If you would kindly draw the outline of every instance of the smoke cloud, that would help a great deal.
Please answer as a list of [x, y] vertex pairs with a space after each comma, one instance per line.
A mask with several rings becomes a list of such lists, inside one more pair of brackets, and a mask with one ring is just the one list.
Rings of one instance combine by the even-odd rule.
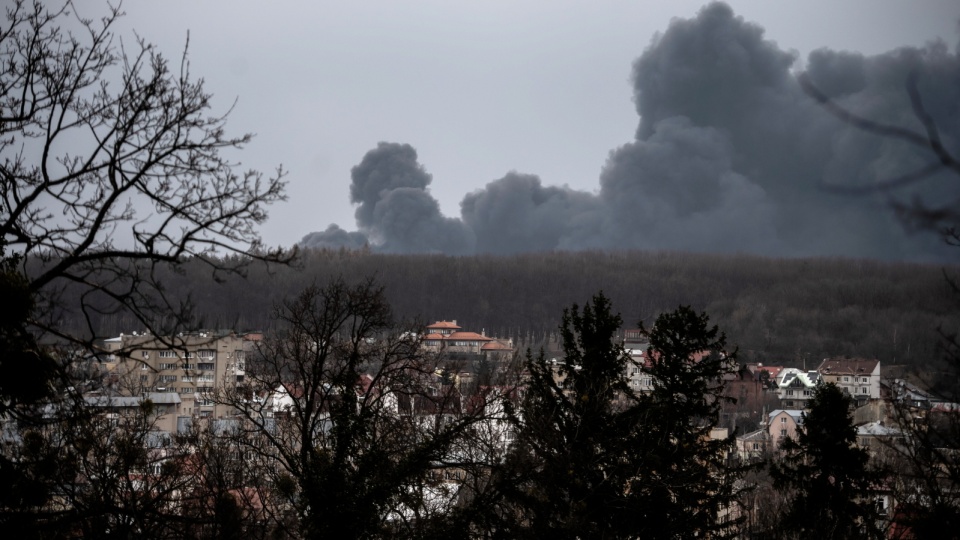
[[[460, 219], [444, 217], [428, 189], [432, 179], [409, 144], [380, 143], [352, 170], [351, 201], [356, 204], [357, 232], [348, 233], [335, 225], [304, 237], [302, 245], [331, 247], [370, 244], [373, 249], [389, 252], [493, 253], [508, 254], [528, 251], [599, 249], [661, 249], [709, 252], [744, 252], [776, 256], [844, 256], [910, 260], [957, 260], [958, 254], [927, 231], [914, 230], [890, 209], [895, 205], [923, 204], [956, 212], [960, 200], [960, 177], [944, 171], [890, 187], [886, 183], [937, 162], [930, 150], [852, 127], [833, 117], [802, 90], [796, 71], [799, 59], [764, 38], [763, 29], [736, 16], [727, 4], [706, 5], [694, 18], [673, 20], [633, 64], [633, 89], [639, 122], [635, 140], [611, 151], [594, 193], [546, 185], [535, 175], [513, 172], [462, 198]], [[841, 106], [865, 118], [923, 132], [906, 92], [906, 80], [915, 73], [925, 109], [936, 120], [945, 148], [960, 156], [960, 50], [951, 52], [942, 42], [921, 48], [904, 48], [873, 57], [824, 49], [811, 52], [802, 69], [811, 83]]]

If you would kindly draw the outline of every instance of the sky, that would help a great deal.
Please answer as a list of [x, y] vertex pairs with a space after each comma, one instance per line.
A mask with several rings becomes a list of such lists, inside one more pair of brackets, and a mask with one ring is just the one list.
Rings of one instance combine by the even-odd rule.
[[[377, 249], [394, 252], [513, 253], [532, 250], [633, 248], [756, 253], [777, 256], [841, 255], [887, 259], [938, 260], [948, 258], [934, 237], [906, 229], [891, 215], [889, 193], [853, 198], [822, 189], [837, 179], [867, 182], [903, 172], [890, 162], [912, 163], [903, 149], [843, 133], [797, 89], [794, 74], [815, 67], [813, 79], [831, 89], [854, 110], [909, 122], [891, 79], [910, 61], [929, 68], [932, 103], [952, 95], [938, 85], [960, 87], [945, 66], [956, 66], [960, 4], [949, 0], [731, 1], [721, 5], [687, 1], [387, 1], [336, 2], [297, 0], [268, 3], [240, 0], [126, 1], [120, 34], [135, 32], [175, 59], [188, 41], [191, 69], [214, 95], [214, 112], [232, 110], [228, 128], [256, 135], [239, 157], [244, 166], [269, 171], [282, 164], [288, 172], [288, 201], [273, 206], [260, 234], [267, 245], [352, 245], [370, 242]], [[930, 201], [942, 201], [958, 193], [934, 185]], [[907, 59], [890, 52], [901, 46], [923, 51]], [[843, 82], [859, 72], [862, 82]], [[957, 113], [947, 103], [943, 118]], [[896, 194], [903, 201], [918, 194]], [[941, 50], [928, 45], [942, 39]]]

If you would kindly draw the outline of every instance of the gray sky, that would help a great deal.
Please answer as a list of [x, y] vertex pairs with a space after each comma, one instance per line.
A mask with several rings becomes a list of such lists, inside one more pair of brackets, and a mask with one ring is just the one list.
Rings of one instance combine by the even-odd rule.
[[[590, 1], [415, 1], [375, 0], [348, 2], [313, 0], [258, 2], [246, 0], [169, 0], [154, 2], [127, 0], [121, 30], [133, 29], [172, 58], [180, 53], [189, 31], [192, 74], [204, 78], [219, 112], [237, 100], [229, 125], [236, 132], [253, 132], [257, 136], [240, 157], [245, 166], [268, 171], [280, 163], [289, 171], [288, 202], [274, 207], [261, 235], [268, 245], [293, 245], [310, 231], [321, 231], [334, 222], [350, 232], [357, 228], [350, 196], [351, 169], [380, 141], [411, 144], [432, 180], [429, 189], [444, 216], [459, 218], [463, 197], [512, 171], [540, 176], [544, 186], [563, 186], [590, 193], [600, 192], [600, 173], [612, 151], [634, 140], [640, 121], [634, 104], [631, 65], [674, 18], [695, 18], [704, 1]], [[954, 50], [960, 6], [955, 0], [794, 0], [730, 1], [734, 14], [765, 29], [764, 37], [785, 51], [797, 51], [802, 64], [809, 52], [821, 47], [876, 55], [902, 45], [921, 46], [939, 36]]]

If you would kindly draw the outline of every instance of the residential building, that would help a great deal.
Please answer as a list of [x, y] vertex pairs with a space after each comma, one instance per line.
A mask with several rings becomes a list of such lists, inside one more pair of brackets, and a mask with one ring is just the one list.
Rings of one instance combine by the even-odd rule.
[[513, 350], [512, 340], [502, 340], [486, 336], [485, 330], [480, 333], [465, 331], [457, 324], [457, 320], [452, 321], [438, 321], [426, 327], [426, 331], [423, 337], [423, 346], [428, 350], [436, 352], [448, 352], [493, 355], [510, 354]]
[[807, 402], [812, 398], [814, 390], [821, 380], [820, 374], [816, 371], [805, 371], [795, 368], [786, 368], [779, 373], [777, 385], [777, 392], [781, 406], [785, 409], [803, 409], [807, 407]]
[[206, 417], [221, 418], [233, 414], [228, 406], [214, 404], [213, 395], [216, 389], [225, 385], [231, 386], [243, 381], [245, 374], [245, 354], [252, 348], [254, 336], [240, 335], [230, 331], [200, 331], [161, 338], [148, 334], [122, 334], [118, 337], [106, 340], [104, 344], [113, 390], [120, 395], [134, 396], [152, 394], [173, 393], [179, 396], [176, 414], [181, 417]]
[[763, 459], [766, 454], [770, 451], [771, 443], [770, 432], [766, 429], [761, 429], [736, 437], [737, 455], [742, 462], [751, 462]]
[[796, 439], [798, 428], [803, 425], [803, 411], [795, 409], [779, 409], [773, 411], [768, 414], [767, 423], [767, 429], [771, 451], [778, 451], [784, 439], [789, 438]]
[[880, 361], [875, 359], [853, 358], [825, 358], [817, 369], [823, 383], [834, 383], [855, 400], [858, 406], [869, 400], [880, 399]]

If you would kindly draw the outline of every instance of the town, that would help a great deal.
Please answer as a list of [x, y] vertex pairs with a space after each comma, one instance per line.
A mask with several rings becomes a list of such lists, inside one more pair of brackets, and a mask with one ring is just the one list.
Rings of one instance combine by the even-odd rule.
[[[295, 518], [297, 503], [278, 494], [276, 481], [306, 473], [301, 450], [329, 452], [343, 442], [340, 422], [366, 420], [369, 430], [404, 422], [411, 445], [453, 426], [464, 433], [457, 444], [444, 446], [403, 489], [418, 491], [418, 505], [396, 502], [379, 517], [392, 527], [419, 527], [440, 515], [453, 516], [485, 495], [481, 486], [489, 485], [515, 446], [523, 420], [516, 420], [534, 378], [512, 341], [465, 330], [454, 320], [439, 320], [414, 332], [388, 333], [311, 335], [285, 334], [286, 343], [259, 332], [242, 333], [226, 330], [204, 330], [167, 337], [135, 332], [104, 340], [89, 369], [83, 399], [106, 427], [103, 443], [115, 440], [109, 429], [120, 430], [143, 446], [142, 460], [115, 479], [131, 490], [122, 497], [136, 497], [165, 484], [178, 486], [167, 496], [179, 501], [195, 499], [210, 476], [235, 466], [224, 494], [246, 520], [268, 528]], [[830, 384], [846, 397], [848, 408], [833, 411], [855, 431], [853, 442], [879, 469], [916, 450], [917, 426], [952, 421], [956, 404], [937, 397], [904, 380], [884, 378], [878, 359], [826, 358], [813, 370], [751, 363], [729, 364], [712, 386], [717, 390], [717, 417], [700, 436], [724, 444], [720, 451], [724, 464], [749, 467], [782, 459], [786, 440], [797, 441], [817, 389]], [[885, 538], [911, 538], [910, 517], [922, 500], [905, 486], [907, 476], [879, 479], [854, 495], [872, 510], [869, 518]], [[774, 484], [743, 478], [737, 484], [739, 496], [731, 499], [712, 516], [712, 536], [756, 537], [764, 531], [777, 495], [754, 496]], [[655, 393], [658, 351], [650, 346], [648, 330], [618, 328], [610, 345], [622, 358], [622, 370], [615, 378], [638, 397]], [[541, 353], [553, 386], [568, 398], [576, 391], [563, 349]], [[352, 448], [341, 458], [364, 460], [367, 453], [401, 451], [375, 447], [398, 442], [362, 439], [373, 448]], [[191, 513], [198, 509], [166, 500], [167, 512]], [[683, 361], [693, 364], [706, 362], [711, 351], [697, 351]], [[612, 410], [625, 407], [621, 390], [609, 396]], [[62, 511], [71, 504], [65, 496], [47, 501]], [[223, 461], [211, 464], [210, 447], [223, 451]], [[359, 354], [364, 358], [349, 371], [343, 362]], [[4, 432], [17, 433], [8, 417]], [[932, 449], [950, 454], [950, 447]], [[348, 403], [348, 414], [338, 408]]]

